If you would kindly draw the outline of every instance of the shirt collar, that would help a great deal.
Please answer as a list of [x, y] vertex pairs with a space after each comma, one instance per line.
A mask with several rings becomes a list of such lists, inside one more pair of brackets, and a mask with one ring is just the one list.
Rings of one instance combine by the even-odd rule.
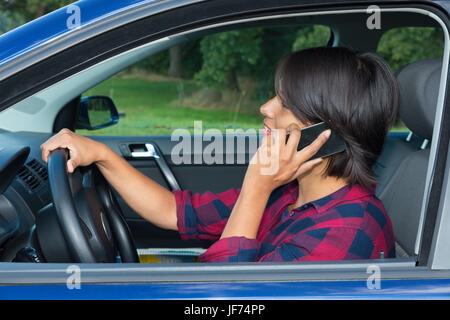
[[[375, 192], [375, 188], [371, 190], [367, 190], [363, 188], [358, 184], [352, 185], [349, 184], [326, 196], [321, 198], [304, 204], [304, 206], [313, 206], [317, 212], [325, 210], [332, 206], [334, 206], [338, 203], [344, 201], [351, 201], [359, 199], [365, 197], [369, 196], [373, 196]], [[298, 197], [299, 188], [297, 179], [292, 181], [284, 186], [284, 194], [286, 198], [286, 205], [294, 204]]]

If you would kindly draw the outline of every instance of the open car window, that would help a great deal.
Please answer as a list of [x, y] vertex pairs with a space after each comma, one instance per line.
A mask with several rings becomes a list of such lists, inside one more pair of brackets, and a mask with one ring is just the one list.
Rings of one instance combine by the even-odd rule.
[[[161, 141], [178, 129], [194, 132], [196, 121], [201, 121], [203, 129], [217, 129], [224, 135], [228, 129], [259, 133], [262, 125], [259, 106], [274, 94], [273, 79], [276, 63], [284, 54], [300, 49], [319, 46], [343, 46], [376, 52], [386, 60], [395, 72], [416, 61], [428, 59], [439, 59], [447, 63], [444, 48], [448, 39], [438, 22], [420, 12], [403, 12], [398, 21], [393, 18], [397, 13], [386, 11], [383, 22], [397, 27], [385, 32], [383, 28], [375, 35], [366, 29], [353, 39], [351, 35], [355, 27], [351, 23], [347, 25], [343, 21], [362, 21], [359, 27], [366, 28], [367, 13], [362, 11], [358, 13], [313, 14], [304, 16], [299, 15], [298, 20], [281, 16], [275, 18], [263, 17], [271, 23], [261, 23], [257, 27], [249, 25], [244, 28], [240, 22], [227, 23], [225, 32], [216, 26], [214, 32], [188, 31], [180, 35], [171, 35], [126, 52], [81, 71], [43, 90], [19, 103], [0, 115], [0, 122], [5, 129], [11, 131], [30, 131], [51, 135], [54, 121], [62, 108], [79, 96], [83, 99], [96, 96], [110, 97], [117, 108], [117, 124], [96, 130], [76, 129], [78, 133], [104, 141], [114, 141], [117, 153], [121, 151], [121, 138], [134, 137], [132, 143], [140, 143], [149, 137], [161, 145], [162, 153], [168, 155], [173, 145]], [[145, 239], [146, 229], [130, 214], [129, 219], [138, 233], [140, 254], [153, 256], [172, 248], [168, 245], [161, 251], [152, 251]], [[426, 167], [421, 194], [425, 199], [420, 204], [425, 211], [435, 157], [430, 138], [427, 160], [431, 167]], [[416, 264], [417, 252], [399, 243], [399, 250], [407, 251], [404, 259], [412, 266]], [[399, 118], [392, 131], [398, 133], [409, 133], [409, 129]], [[442, 84], [438, 84], [439, 97], [437, 112], [441, 112], [445, 90]], [[192, 174], [179, 184], [199, 188], [200, 181], [193, 181]], [[158, 167], [154, 166], [145, 171], [165, 183]], [[415, 239], [419, 233], [424, 211], [411, 229]], [[172, 170], [177, 175], [181, 175], [182, 167], [173, 166]], [[24, 119], [20, 124], [11, 120], [19, 115]], [[386, 153], [388, 163], [393, 150], [398, 150], [395, 146]], [[389, 180], [395, 173], [395, 169], [385, 177]], [[224, 170], [219, 177], [231, 176]], [[407, 136], [394, 136], [399, 142]], [[144, 262], [159, 262], [151, 257]], [[299, 23], [310, 19], [316, 23]], [[207, 176], [214, 177], [213, 171], [208, 171]], [[202, 251], [190, 250], [195, 255]], [[100, 113], [98, 123], [103, 121]], [[94, 113], [91, 119], [97, 119]]]
[[224, 133], [234, 130], [257, 133], [262, 128], [259, 107], [275, 95], [273, 83], [276, 65], [281, 58], [292, 51], [330, 44], [332, 33], [329, 27], [321, 25], [293, 25], [238, 29], [211, 34], [173, 46], [136, 63], [98, 85], [83, 93], [83, 96], [103, 95], [113, 98], [119, 110], [120, 121], [116, 126], [94, 131], [79, 130], [81, 134], [94, 135], [145, 136], [170, 135], [177, 129], [185, 129], [193, 134], [195, 122], [201, 122], [203, 129], [214, 129]]

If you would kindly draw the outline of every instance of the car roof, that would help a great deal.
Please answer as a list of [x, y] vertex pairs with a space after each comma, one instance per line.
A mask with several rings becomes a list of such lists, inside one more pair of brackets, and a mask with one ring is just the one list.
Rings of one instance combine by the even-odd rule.
[[[0, 66], [4, 65], [9, 62], [44, 45], [63, 37], [80, 29], [85, 29], [89, 26], [101, 21], [133, 10], [137, 10], [145, 6], [162, 3], [167, 5], [167, 8], [172, 8], [198, 2], [206, 1], [208, 0], [125, 0], [115, 1], [93, 0], [81, 0], [34, 20], [0, 36]], [[80, 14], [79, 25], [74, 26], [73, 21], [69, 21], [75, 13], [75, 10], [79, 10]], [[315, 1], [316, 5], [322, 2], [329, 5], [334, 2], [342, 4], [342, 1]], [[428, 0], [422, 2], [438, 2], [441, 6], [447, 6], [444, 1]], [[347, 0], [346, 3], [351, 3], [356, 1], [351, 0]], [[274, 1], [274, 5], [280, 5], [278, 1]], [[403, 1], [406, 4], [411, 1]]]
[[[161, 0], [125, 0], [115, 1], [93, 0], [81, 0], [65, 7], [59, 9], [21, 26], [7, 33], [3, 34], [0, 38], [0, 66], [38, 47], [61, 37], [80, 28], [84, 28], [100, 20], [146, 5], [150, 3], [161, 2]], [[73, 24], [73, 16], [77, 9], [80, 14], [79, 24]]]

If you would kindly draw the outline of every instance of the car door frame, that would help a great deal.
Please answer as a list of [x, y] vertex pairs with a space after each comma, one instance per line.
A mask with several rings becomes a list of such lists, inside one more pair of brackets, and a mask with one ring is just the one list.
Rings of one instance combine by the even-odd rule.
[[[449, 288], [446, 279], [450, 279], [450, 270], [433, 270], [433, 261], [439, 257], [442, 249], [437, 246], [437, 237], [448, 239], [448, 230], [439, 229], [437, 234], [433, 231], [450, 216], [443, 210], [448, 207], [449, 191], [447, 154], [449, 143], [450, 102], [445, 100], [444, 110], [440, 116], [441, 130], [436, 133], [436, 164], [430, 189], [430, 200], [428, 204], [421, 253], [428, 253], [422, 256], [417, 266], [415, 259], [403, 259], [395, 261], [381, 260], [342, 262], [313, 263], [223, 264], [206, 265], [200, 264], [146, 265], [107, 265], [103, 264], [93, 265], [79, 265], [83, 281], [87, 286], [98, 284], [160, 284], [170, 282], [181, 285], [188, 283], [200, 286], [206, 284], [204, 291], [208, 293], [211, 283], [226, 282], [231, 286], [235, 283], [278, 283], [281, 287], [299, 283], [310, 283], [327, 279], [337, 285], [336, 281], [355, 281], [363, 288], [367, 288], [369, 266], [379, 266], [383, 279], [389, 281], [399, 279], [441, 279], [443, 285]], [[76, 45], [66, 49], [9, 77], [1, 82], [0, 89], [12, 89], [16, 84], [20, 86], [8, 98], [2, 100], [2, 109], [94, 64], [147, 42], [163, 37], [170, 33], [159, 32], [152, 36], [148, 34], [127, 44], [115, 44], [115, 49], [100, 47], [95, 49], [95, 43], [103, 36], [113, 41], [112, 36], [101, 34], [94, 37], [92, 33], [83, 41], [83, 45]], [[62, 264], [24, 264], [0, 263], [0, 283], [4, 285], [25, 284], [53, 284], [66, 287], [70, 265]], [[215, 1], [191, 4], [183, 9], [201, 11], [210, 8], [222, 13], [212, 18], [210, 9], [206, 21], [199, 18], [197, 27], [228, 19], [242, 18], [245, 12], [250, 16], [274, 13], [280, 14], [294, 10], [325, 10], [318, 4], [311, 5], [298, 1], [286, 1], [284, 9], [260, 6], [256, 12], [251, 10], [251, 3], [233, 2], [229, 9], [242, 13], [227, 16]], [[69, 55], [82, 54], [92, 48], [91, 59], [80, 59], [68, 68], [63, 59]], [[42, 72], [48, 75], [47, 67], [57, 61], [61, 62], [60, 71], [47, 79], [42, 79]], [[167, 16], [160, 12], [160, 30], [167, 28]], [[440, 11], [435, 10], [444, 22], [448, 31], [448, 17]], [[134, 29], [142, 28], [143, 19], [132, 23]], [[34, 83], [18, 84], [24, 77], [29, 77]], [[126, 32], [133, 28], [129, 25], [116, 28]], [[181, 31], [188, 27], [183, 24], [183, 28], [172, 28], [170, 32]], [[178, 16], [182, 12], [168, 11]], [[194, 24], [190, 24], [188, 28], [193, 28]], [[406, 293], [405, 286], [401, 292]]]

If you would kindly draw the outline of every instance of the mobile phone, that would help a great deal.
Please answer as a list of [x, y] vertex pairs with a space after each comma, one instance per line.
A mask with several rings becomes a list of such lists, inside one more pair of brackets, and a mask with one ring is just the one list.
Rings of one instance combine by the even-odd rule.
[[[346, 145], [344, 141], [340, 135], [331, 130], [331, 134], [327, 141], [319, 150], [315, 155], [310, 158], [310, 160], [317, 158], [330, 156], [334, 154], [342, 152], [346, 149]], [[298, 151], [309, 145], [311, 143], [325, 130], [330, 129], [328, 125], [324, 122], [321, 122], [301, 129], [301, 135], [299, 143], [297, 149]], [[286, 143], [288, 139], [290, 134], [287, 134]]]

